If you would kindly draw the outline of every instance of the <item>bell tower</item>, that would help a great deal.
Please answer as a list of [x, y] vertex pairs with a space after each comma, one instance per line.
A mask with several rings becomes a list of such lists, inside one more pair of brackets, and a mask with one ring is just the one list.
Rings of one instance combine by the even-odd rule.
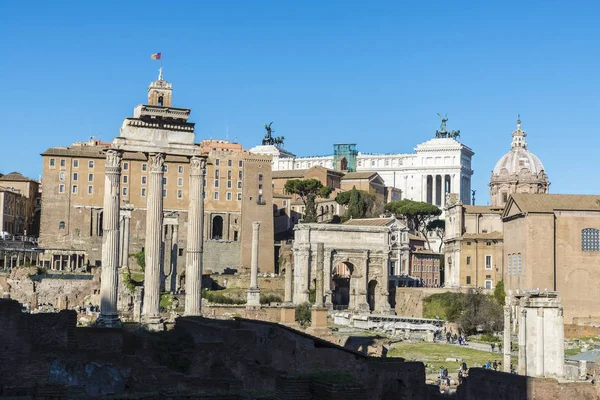
[[172, 85], [163, 79], [162, 65], [159, 70], [159, 75], [157, 80], [151, 83], [148, 89], [148, 105], [168, 107], [172, 107]]

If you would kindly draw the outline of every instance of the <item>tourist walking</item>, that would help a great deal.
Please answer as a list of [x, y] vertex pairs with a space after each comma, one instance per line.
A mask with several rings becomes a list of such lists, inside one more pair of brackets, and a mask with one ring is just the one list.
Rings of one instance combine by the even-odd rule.
[[495, 350], [495, 343], [491, 343], [491, 351], [494, 352]]

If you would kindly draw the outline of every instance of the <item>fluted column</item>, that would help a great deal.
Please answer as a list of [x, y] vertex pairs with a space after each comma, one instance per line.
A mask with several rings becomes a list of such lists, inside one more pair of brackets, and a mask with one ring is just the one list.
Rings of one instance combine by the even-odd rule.
[[381, 278], [380, 299], [380, 305], [377, 307], [380, 313], [387, 314], [393, 312], [389, 303], [389, 260], [390, 256], [388, 252], [384, 252], [382, 259], [382, 274]]
[[290, 304], [293, 300], [292, 296], [293, 284], [293, 276], [292, 267], [293, 263], [289, 262], [286, 266], [285, 271], [284, 302]]
[[101, 293], [100, 315], [97, 321], [97, 326], [110, 327], [116, 327], [120, 326], [120, 321], [118, 316], [117, 307], [119, 251], [119, 244], [120, 234], [119, 230], [120, 208], [120, 179], [121, 169], [120, 164], [122, 157], [122, 153], [115, 150], [106, 151], [103, 214], [103, 241], [102, 252]]
[[150, 171], [148, 193], [146, 223], [145, 254], [145, 267], [144, 290], [143, 315], [144, 319], [155, 319], [159, 317], [160, 292], [161, 254], [161, 245], [163, 221], [163, 182], [164, 154], [158, 153], [149, 155], [149, 165]]
[[526, 340], [527, 336], [526, 332], [527, 310], [522, 304], [519, 308], [520, 314], [519, 328], [518, 335], [519, 340], [518, 353], [518, 371], [520, 375], [527, 375], [527, 362], [526, 347], [527, 345]]
[[[178, 238], [178, 225], [173, 225], [173, 242], [171, 262], [172, 262], [172, 272], [170, 285], [173, 292], [177, 291], [179, 288], [179, 281], [178, 277], [179, 273], [178, 268], [178, 259], [179, 255]], [[202, 234], [202, 228], [201, 231]]]
[[186, 251], [185, 304], [185, 315], [190, 316], [201, 315], [201, 300], [202, 262], [203, 245], [204, 237], [203, 233], [204, 217], [204, 178], [206, 162], [204, 158], [193, 156], [190, 161], [190, 184], [188, 218], [187, 245]]
[[360, 276], [358, 284], [358, 292], [355, 298], [354, 308], [359, 311], [364, 312], [369, 312], [370, 310], [368, 299], [369, 268], [369, 257], [370, 253], [368, 249], [363, 252], [364, 259], [363, 260], [362, 276]]
[[564, 316], [563, 309], [561, 306], [557, 311], [556, 327], [557, 325], [558, 329], [556, 330], [557, 340], [557, 362], [559, 363], [555, 370], [556, 370], [556, 377], [564, 377]]
[[325, 252], [323, 243], [317, 243], [317, 253], [316, 276], [316, 281], [315, 294], [316, 292], [314, 307], [324, 307], [323, 297], [324, 299], [324, 276]]
[[511, 308], [508, 304], [504, 306], [504, 337], [503, 350], [504, 372], [510, 372], [511, 356]]
[[544, 360], [545, 356], [544, 351], [544, 308], [540, 306], [537, 310], [536, 323], [537, 323], [536, 344], [536, 375], [539, 377], [544, 377]]
[[123, 216], [123, 223], [122, 228], [123, 226], [122, 239], [121, 264], [121, 268], [127, 269], [128, 267], [129, 248], [130, 238], [130, 226], [131, 216], [128, 210]]
[[331, 284], [332, 282], [332, 253], [333, 251], [330, 247], [325, 250], [325, 259], [323, 275], [324, 285], [325, 307], [330, 308], [328, 309], [333, 309]]
[[247, 306], [253, 307], [260, 306], [260, 290], [258, 284], [258, 263], [259, 241], [259, 236], [260, 222], [254, 220], [253, 225], [251, 264], [251, 273], [250, 288], [248, 289], [247, 302]]

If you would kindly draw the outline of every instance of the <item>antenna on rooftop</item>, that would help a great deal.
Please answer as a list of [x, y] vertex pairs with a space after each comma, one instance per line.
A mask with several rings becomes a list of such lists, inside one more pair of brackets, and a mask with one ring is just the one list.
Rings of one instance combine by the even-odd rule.
[[226, 140], [228, 140], [228, 125], [226, 128]]

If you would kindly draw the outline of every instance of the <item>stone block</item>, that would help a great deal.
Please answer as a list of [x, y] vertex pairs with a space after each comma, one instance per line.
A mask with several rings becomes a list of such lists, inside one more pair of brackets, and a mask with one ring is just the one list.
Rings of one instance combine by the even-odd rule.
[[316, 328], [322, 328], [327, 327], [327, 321], [328, 309], [324, 307], [316, 307], [311, 309], [311, 327]]
[[289, 305], [285, 304], [280, 307], [281, 316], [280, 318], [280, 322], [285, 325], [295, 325], [297, 324], [295, 320], [295, 306], [293, 305]]
[[247, 294], [247, 309], [255, 309], [260, 308], [260, 289], [258, 288], [249, 288]]

